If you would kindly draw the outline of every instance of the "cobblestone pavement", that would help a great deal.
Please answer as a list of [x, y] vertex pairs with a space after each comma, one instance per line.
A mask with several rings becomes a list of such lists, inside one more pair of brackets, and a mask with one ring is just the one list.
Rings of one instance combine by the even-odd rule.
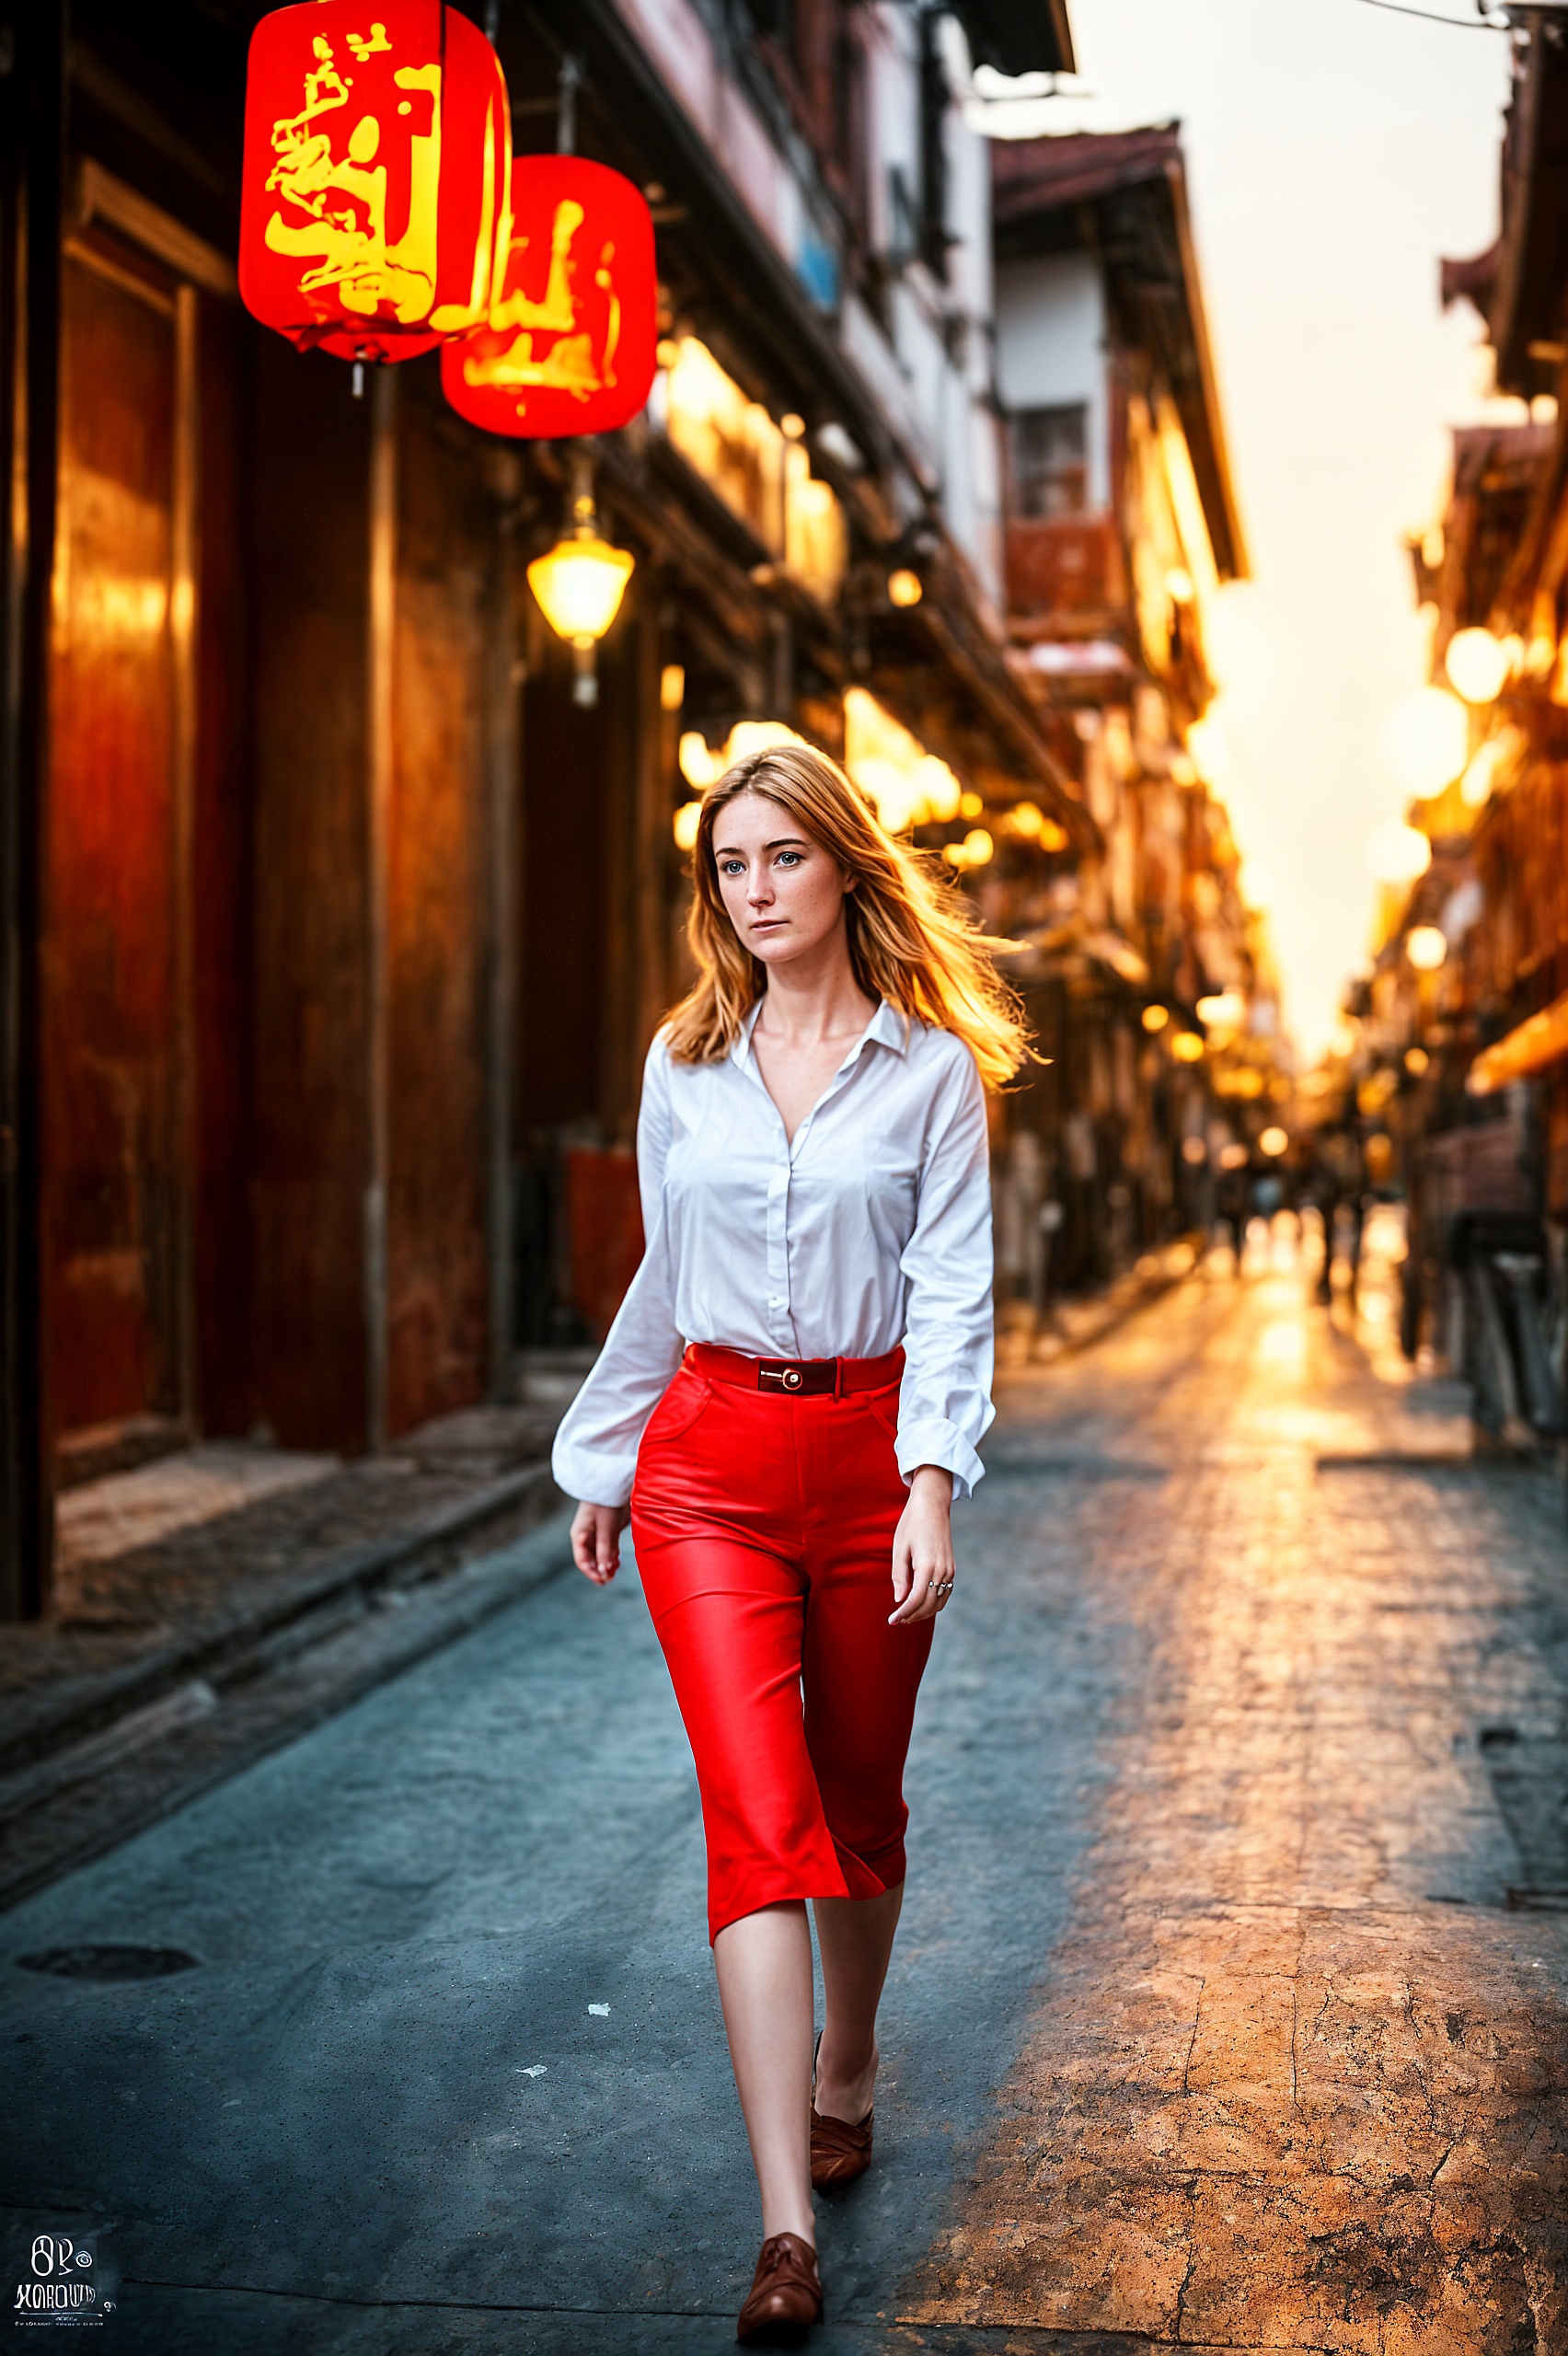
[[[831, 2319], [820, 2352], [1121, 2356], [1159, 2346], [1424, 2356], [1568, 2356], [1568, 1550], [1560, 1494], [1532, 1474], [1470, 1461], [1453, 1393], [1389, 1369], [1376, 1328], [1309, 1307], [1300, 1270], [1197, 1277], [1086, 1355], [1008, 1380], [983, 1489], [962, 1520], [960, 1592], [941, 1628], [911, 1757], [911, 1895], [885, 2009], [877, 2166], [821, 2216]], [[563, 1579], [5, 1920], [0, 2007], [7, 2088], [3, 2197], [17, 2232], [88, 2235], [123, 2280], [104, 2344], [169, 2356], [434, 2356], [470, 2350], [674, 2356], [725, 2348], [756, 2245], [753, 2201], [704, 1946], [696, 1793], [661, 1663], [630, 1576], [602, 1597]], [[91, 1942], [182, 1948], [193, 1969], [109, 1984], [17, 1965]]]

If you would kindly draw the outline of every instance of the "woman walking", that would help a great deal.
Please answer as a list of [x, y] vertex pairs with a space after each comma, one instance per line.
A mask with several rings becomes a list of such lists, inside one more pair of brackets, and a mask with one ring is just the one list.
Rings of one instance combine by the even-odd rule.
[[[554, 1474], [579, 1505], [571, 1529], [576, 1564], [596, 1584], [612, 1579], [629, 1518], [641, 1579], [695, 1756], [708, 1845], [709, 1929], [727, 2035], [761, 2196], [763, 2247], [736, 2336], [743, 2342], [800, 2339], [824, 2315], [811, 2190], [853, 2181], [871, 2162], [876, 2018], [905, 1879], [903, 1766], [935, 1619], [955, 1588], [949, 1511], [983, 1473], [975, 1448], [991, 1418], [992, 1262], [985, 1083], [1009, 1079], [1026, 1056], [1018, 1013], [970, 919], [825, 756], [793, 744], [743, 759], [707, 793], [698, 829], [689, 935], [699, 978], [656, 1038], [647, 1063], [637, 1140], [647, 1252], [594, 1369], [559, 1428]], [[814, 1911], [826, 2001], [813, 2077], [813, 1987], [807, 1900]]]

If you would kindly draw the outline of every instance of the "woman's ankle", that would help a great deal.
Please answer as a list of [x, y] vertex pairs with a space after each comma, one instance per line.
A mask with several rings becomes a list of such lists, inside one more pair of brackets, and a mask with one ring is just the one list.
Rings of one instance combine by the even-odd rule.
[[803, 2213], [793, 2201], [763, 2206], [763, 2238], [765, 2242], [784, 2232], [805, 2242], [814, 2252], [816, 2246], [814, 2212], [808, 2206]]
[[871, 2106], [871, 2096], [880, 2063], [880, 2053], [874, 2034], [857, 2055], [848, 2057], [854, 2066], [846, 2066], [843, 2059], [831, 2048], [828, 2031], [824, 2031], [817, 2054], [813, 2087], [813, 2106], [821, 2116], [848, 2118], [855, 2124]]

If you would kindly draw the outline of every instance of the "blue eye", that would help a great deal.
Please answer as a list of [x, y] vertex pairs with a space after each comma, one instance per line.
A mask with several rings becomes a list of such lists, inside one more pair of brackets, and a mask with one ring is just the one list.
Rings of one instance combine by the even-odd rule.
[[799, 852], [790, 850], [779, 853], [779, 863], [799, 863], [801, 856]]

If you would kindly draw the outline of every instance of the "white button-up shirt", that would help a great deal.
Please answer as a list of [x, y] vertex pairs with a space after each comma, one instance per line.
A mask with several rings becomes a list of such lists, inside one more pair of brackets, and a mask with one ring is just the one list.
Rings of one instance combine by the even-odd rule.
[[972, 1053], [955, 1035], [909, 1021], [885, 1000], [791, 1140], [751, 1052], [759, 1000], [728, 1057], [701, 1066], [673, 1063], [661, 1035], [648, 1057], [637, 1139], [646, 1253], [589, 1378], [561, 1423], [552, 1457], [556, 1481], [570, 1496], [615, 1507], [629, 1499], [640, 1435], [689, 1341], [721, 1345], [753, 1356], [801, 1359], [878, 1356], [905, 1345], [896, 1460], [906, 1482], [922, 1463], [950, 1470], [956, 1497], [967, 1495], [984, 1472], [975, 1447], [992, 1420], [993, 1267], [986, 1118], [983, 1087]]

